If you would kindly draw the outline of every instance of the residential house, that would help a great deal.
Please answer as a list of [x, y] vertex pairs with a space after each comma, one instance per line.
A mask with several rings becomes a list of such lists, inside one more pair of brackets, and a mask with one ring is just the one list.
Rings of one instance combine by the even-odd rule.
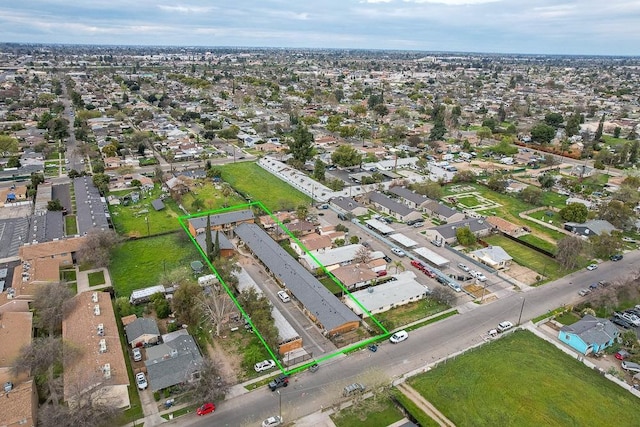
[[369, 268], [366, 264], [356, 264], [352, 265], [348, 265], [339, 267], [330, 272], [349, 290], [356, 289], [369, 285], [378, 277], [376, 273]]
[[589, 237], [595, 235], [600, 235], [604, 233], [610, 233], [616, 229], [612, 224], [605, 220], [590, 220], [584, 223], [568, 222], [564, 223], [564, 229], [585, 237]]
[[311, 234], [316, 232], [317, 226], [307, 221], [298, 220], [298, 221], [293, 222], [286, 224], [287, 229], [292, 233], [297, 236], [303, 236]]
[[499, 270], [507, 268], [512, 263], [512, 258], [501, 246], [489, 246], [468, 253], [470, 257], [494, 269]]
[[[255, 219], [252, 209], [245, 209], [236, 211], [226, 212], [218, 214], [209, 215], [209, 222], [211, 230], [219, 230], [224, 232], [228, 232], [238, 225], [245, 222], [252, 223], [256, 220]], [[190, 218], [188, 222], [188, 228], [193, 237], [200, 233], [204, 233], [207, 225], [207, 216], [199, 216], [201, 217]]]
[[83, 292], [72, 299], [72, 306], [63, 319], [62, 334], [63, 339], [74, 352], [75, 357], [64, 358], [69, 361], [64, 365], [64, 400], [73, 408], [79, 396], [91, 396], [92, 400], [105, 402], [118, 408], [124, 408], [130, 405], [128, 389], [130, 385], [127, 369], [121, 344], [110, 294], [106, 292]]
[[172, 196], [180, 196], [185, 194], [189, 192], [189, 190], [191, 179], [181, 175], [173, 177], [166, 181], [165, 184]]
[[456, 229], [460, 227], [468, 227], [476, 237], [482, 237], [491, 233], [491, 225], [482, 219], [473, 219], [469, 218], [467, 219], [453, 223], [445, 224], [425, 230], [425, 237], [431, 240], [439, 241], [443, 241], [450, 245], [457, 241], [456, 233]]
[[399, 186], [391, 186], [388, 191], [401, 199], [403, 203], [412, 209], [423, 211], [426, 204], [432, 200], [426, 196], [415, 192], [405, 187]]
[[435, 201], [430, 201], [424, 205], [424, 212], [435, 218], [440, 221], [448, 223], [452, 223], [463, 220], [465, 217], [464, 213], [460, 212], [455, 209]]
[[523, 226], [516, 224], [510, 222], [502, 218], [495, 216], [489, 216], [486, 218], [486, 222], [499, 231], [503, 233], [514, 237], [518, 237], [524, 235], [528, 233]]
[[312, 233], [296, 239], [290, 238], [290, 247], [299, 255], [305, 254], [305, 251], [302, 246], [310, 253], [321, 253], [332, 248], [332, 238], [326, 235], [322, 236], [316, 233]]
[[[227, 258], [233, 256], [236, 252], [236, 248], [226, 235], [225, 233], [218, 230], [213, 231], [209, 231], [211, 238], [211, 242], [214, 247], [217, 241], [220, 255]], [[196, 235], [195, 239], [198, 244], [205, 253], [209, 252], [206, 246], [206, 232], [203, 232]]]
[[613, 323], [606, 319], [597, 318], [590, 315], [584, 315], [582, 319], [571, 325], [565, 325], [559, 330], [558, 339], [584, 355], [599, 353], [615, 343], [620, 334], [619, 330]]
[[21, 379], [14, 377], [10, 370], [0, 370], [0, 384], [4, 385], [4, 389], [0, 389], [1, 408], [0, 413], [0, 426], [7, 427], [35, 427], [37, 423], [38, 398], [36, 385], [32, 378], [25, 379]]
[[399, 221], [403, 222], [420, 219], [422, 218], [422, 214], [416, 210], [412, 209], [405, 205], [383, 194], [376, 192], [369, 194], [369, 200], [380, 212], [391, 216]]
[[125, 326], [125, 332], [128, 344], [133, 348], [151, 344], [156, 344], [160, 337], [160, 333], [156, 321], [150, 318], [137, 318], [136, 320], [130, 323]]
[[192, 336], [179, 334], [171, 337], [169, 341], [159, 345], [150, 347], [146, 349], [146, 357], [145, 364], [147, 371], [147, 378], [150, 390], [153, 392], [177, 385], [192, 382], [198, 380], [198, 373], [201, 369], [203, 358]]
[[352, 214], [354, 216], [359, 216], [364, 215], [368, 213], [368, 208], [362, 204], [349, 197], [343, 197], [341, 196], [330, 199], [330, 204], [338, 208], [344, 212], [348, 214]]

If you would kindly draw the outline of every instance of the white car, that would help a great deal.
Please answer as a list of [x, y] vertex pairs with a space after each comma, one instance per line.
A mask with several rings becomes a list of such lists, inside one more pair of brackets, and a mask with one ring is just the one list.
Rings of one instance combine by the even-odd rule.
[[135, 377], [138, 389], [143, 390], [147, 388], [148, 384], [145, 376], [144, 373], [140, 372], [138, 373], [137, 373]]
[[136, 363], [137, 362], [142, 360], [142, 356], [141, 352], [139, 348], [134, 348], [132, 352], [133, 354], [133, 359]]
[[280, 426], [283, 422], [283, 418], [279, 416], [275, 416], [265, 419], [262, 423], [262, 427], [273, 427]]
[[485, 282], [487, 280], [486, 276], [482, 273], [477, 273], [476, 275], [476, 279], [481, 282]]
[[280, 291], [278, 291], [277, 295], [283, 303], [289, 302], [290, 300], [290, 298], [286, 291], [282, 290]]
[[636, 327], [640, 326], [640, 317], [634, 314], [625, 312], [626, 313], [623, 313], [621, 317], [625, 320], [630, 323], [634, 326]]
[[597, 269], [598, 267], [598, 265], [596, 264], [591, 264], [587, 266], [587, 270], [592, 271]]
[[509, 321], [504, 321], [500, 323], [499, 323], [497, 328], [498, 332], [504, 332], [512, 328], [513, 326], [513, 324]]
[[400, 257], [404, 257], [405, 256], [405, 252], [399, 248], [397, 247], [392, 247], [391, 250], [393, 253]]
[[464, 264], [460, 263], [458, 263], [458, 267], [463, 271], [465, 272], [469, 272], [470, 271], [469, 267]]
[[256, 372], [260, 372], [272, 369], [276, 366], [275, 362], [272, 360], [266, 360], [259, 362], [254, 365], [254, 368]]
[[407, 339], [408, 337], [408, 333], [404, 330], [400, 330], [402, 331], [395, 332], [390, 338], [390, 342], [396, 344], [394, 343], [399, 343]]

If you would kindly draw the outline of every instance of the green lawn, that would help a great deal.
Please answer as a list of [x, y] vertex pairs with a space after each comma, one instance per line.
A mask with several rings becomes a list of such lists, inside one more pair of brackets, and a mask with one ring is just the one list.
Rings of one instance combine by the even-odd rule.
[[375, 396], [361, 401], [354, 407], [350, 407], [342, 410], [330, 416], [337, 427], [359, 427], [363, 426], [372, 427], [386, 427], [402, 419], [403, 415], [388, 397], [382, 396]]
[[513, 259], [517, 263], [528, 268], [552, 280], [568, 274], [568, 271], [564, 270], [555, 260], [507, 238], [501, 235], [495, 234], [483, 239], [492, 246], [501, 246]]
[[273, 212], [281, 210], [292, 210], [302, 204], [308, 205], [311, 201], [310, 197], [300, 192], [263, 169], [253, 162], [241, 162], [221, 166], [222, 178], [229, 183], [232, 187], [251, 199], [251, 201], [260, 201], [264, 204], [266, 208]]
[[417, 420], [420, 426], [425, 427], [436, 427], [440, 425], [430, 417], [421, 409], [408, 397], [397, 389], [394, 389], [394, 395], [397, 400], [412, 417]]
[[[156, 188], [144, 198], [141, 198], [139, 202], [128, 206], [120, 205], [114, 205], [109, 207], [112, 218], [116, 231], [122, 235], [134, 237], [158, 234], [169, 231], [178, 230], [181, 228], [177, 219], [179, 215], [184, 215], [173, 200], [169, 198], [164, 199], [165, 209], [157, 211], [151, 206], [151, 202], [160, 196], [161, 192], [160, 187], [156, 185]], [[123, 196], [134, 191], [130, 191], [111, 193], [117, 196]]]
[[640, 425], [640, 413], [638, 409], [638, 399], [591, 369], [528, 332], [516, 332], [443, 364], [429, 372], [411, 379], [409, 383], [458, 426], [531, 426], [554, 425], [561, 426], [612, 425], [627, 426]]
[[91, 287], [100, 285], [105, 284], [105, 280], [104, 273], [103, 271], [98, 271], [90, 273], [88, 275], [89, 286]]
[[[376, 319], [389, 330], [392, 330], [440, 312], [450, 308], [429, 298], [428, 298], [422, 300], [400, 306], [386, 312], [375, 314]], [[370, 325], [375, 328], [375, 324], [370, 321]]]
[[[225, 198], [221, 193], [220, 190], [215, 188], [214, 184], [210, 182], [198, 187], [182, 197], [182, 204], [186, 210], [193, 214], [201, 211], [214, 210], [220, 209], [229, 206], [233, 206], [246, 203], [245, 200], [235, 193]], [[193, 208], [192, 205], [195, 199], [201, 200], [203, 205], [202, 208], [198, 209]]]
[[531, 244], [541, 249], [546, 250], [550, 252], [556, 254], [557, 246], [553, 243], [543, 239], [539, 238], [532, 234], [527, 234], [518, 238], [518, 239]]
[[77, 227], [76, 216], [74, 215], [69, 214], [65, 216], [65, 225], [66, 235], [68, 236], [72, 236], [76, 234], [77, 234]]
[[111, 260], [110, 273], [117, 296], [129, 296], [133, 290], [156, 285], [166, 269], [167, 273], [179, 267], [189, 267], [191, 261], [202, 259], [194, 246], [184, 233], [179, 233], [127, 241], [121, 244], [113, 251]]

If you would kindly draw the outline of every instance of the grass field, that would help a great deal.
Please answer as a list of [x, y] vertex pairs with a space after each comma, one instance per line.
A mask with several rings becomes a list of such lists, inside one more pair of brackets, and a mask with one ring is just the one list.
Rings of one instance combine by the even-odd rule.
[[105, 284], [105, 280], [104, 273], [103, 271], [97, 271], [88, 274], [88, 278], [89, 284], [90, 287], [97, 286], [104, 284]]
[[550, 252], [555, 254], [557, 250], [557, 245], [553, 243], [535, 236], [535, 235], [531, 234], [527, 234], [519, 237], [518, 239], [533, 245], [541, 249], [546, 250]]
[[410, 385], [417, 390], [458, 426], [531, 426], [554, 425], [561, 426], [612, 425], [627, 426], [640, 425], [640, 413], [638, 409], [638, 399], [587, 367], [528, 332], [516, 332], [455, 359], [409, 381]]
[[[389, 330], [395, 329], [413, 322], [443, 311], [450, 307], [439, 303], [429, 298], [396, 307], [394, 309], [381, 313], [375, 314], [376, 319]], [[375, 324], [370, 321], [370, 325], [375, 328]]]
[[560, 264], [553, 259], [500, 235], [494, 235], [483, 238], [489, 245], [500, 246], [513, 258], [514, 262], [526, 267], [552, 280], [563, 276], [569, 273], [560, 266]]
[[251, 199], [251, 201], [260, 201], [264, 204], [266, 208], [273, 212], [281, 210], [292, 210], [302, 204], [308, 205], [311, 201], [310, 197], [300, 192], [282, 181], [252, 162], [243, 162], [239, 163], [229, 164], [220, 167], [222, 174], [222, 178], [229, 183], [232, 187]]
[[[194, 189], [190, 192], [184, 195], [182, 199], [182, 204], [186, 210], [193, 214], [200, 211], [215, 210], [223, 208], [227, 206], [232, 206], [246, 203], [246, 201], [240, 197], [234, 192], [231, 196], [225, 197], [222, 195], [220, 189], [215, 187], [213, 183], [207, 183]], [[195, 199], [201, 200], [203, 204], [203, 208], [199, 209], [194, 209], [192, 205]]]
[[[151, 202], [160, 196], [161, 192], [160, 187], [156, 185], [156, 188], [144, 198], [141, 198], [139, 202], [128, 206], [120, 205], [113, 205], [109, 207], [114, 225], [117, 232], [122, 235], [133, 237], [152, 235], [180, 229], [177, 217], [184, 214], [180, 211], [176, 203], [171, 198], [164, 199], [165, 209], [157, 211], [151, 206]], [[116, 192], [115, 195], [120, 196], [125, 196], [128, 192]]]
[[350, 407], [342, 410], [330, 416], [337, 427], [358, 427], [362, 426], [373, 427], [385, 427], [398, 421], [403, 418], [402, 414], [389, 398], [381, 397], [366, 399], [362, 401], [355, 407]]
[[69, 214], [65, 216], [65, 227], [66, 235], [68, 236], [72, 236], [76, 234], [77, 234], [77, 225], [76, 216], [74, 215]]
[[186, 237], [183, 233], [173, 234], [135, 240], [126, 241], [113, 251], [110, 269], [111, 276], [117, 296], [129, 296], [133, 290], [145, 287], [156, 285], [165, 271], [169, 272], [178, 267], [189, 267], [190, 262], [201, 258], [195, 247]]

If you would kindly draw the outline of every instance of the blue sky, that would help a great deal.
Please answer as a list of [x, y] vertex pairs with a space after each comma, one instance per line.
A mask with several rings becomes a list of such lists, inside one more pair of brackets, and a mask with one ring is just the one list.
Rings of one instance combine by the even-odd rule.
[[640, 0], [614, 0], [314, 0], [190, 0], [186, 1], [144, 0], [85, 0], [75, 1], [53, 0], [28, 0], [24, 1], [3, 1], [0, 5], [0, 42], [157, 45], [346, 48], [560, 54], [640, 55]]

